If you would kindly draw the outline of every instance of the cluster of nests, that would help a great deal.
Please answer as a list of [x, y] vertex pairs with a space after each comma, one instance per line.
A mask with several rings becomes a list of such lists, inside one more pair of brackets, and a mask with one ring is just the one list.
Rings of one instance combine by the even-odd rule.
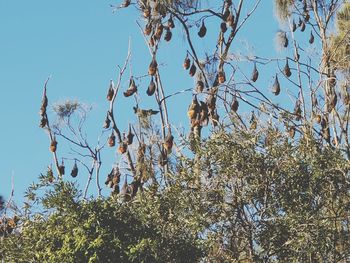
[[111, 171], [107, 176], [105, 183], [108, 187], [112, 189], [112, 193], [114, 194], [118, 194], [126, 200], [126, 201], [132, 199], [137, 193], [139, 189], [141, 189], [142, 185], [141, 180], [137, 179], [133, 180], [129, 185], [127, 181], [127, 176], [125, 176], [125, 179], [122, 187], [121, 190], [119, 186], [121, 175], [121, 174], [118, 167], [116, 166], [117, 167], [113, 167]]
[[19, 217], [15, 215], [16, 216], [10, 217], [4, 217], [0, 219], [0, 237], [3, 237], [8, 235], [12, 233], [15, 228], [16, 230], [17, 225], [19, 221]]

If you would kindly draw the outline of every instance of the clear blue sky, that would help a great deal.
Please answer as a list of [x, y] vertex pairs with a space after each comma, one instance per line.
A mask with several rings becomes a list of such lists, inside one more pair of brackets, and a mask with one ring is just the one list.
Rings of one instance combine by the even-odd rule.
[[[38, 127], [39, 121], [38, 112], [40, 105], [43, 83], [48, 76], [53, 75], [48, 88], [49, 104], [69, 98], [77, 99], [94, 106], [88, 124], [89, 137], [94, 140], [98, 135], [108, 106], [105, 99], [109, 79], [116, 77], [116, 65], [122, 64], [126, 55], [129, 36], [132, 42], [132, 61], [135, 74], [140, 75], [146, 73], [149, 62], [149, 55], [136, 23], [137, 14], [132, 7], [114, 14], [108, 5], [117, 3], [109, 1], [90, 1], [74, 0], [52, 1], [42, 0], [28, 1], [20, 0], [16, 1], [0, 0], [0, 127], [0, 194], [7, 198], [11, 188], [11, 178], [14, 178], [16, 200], [22, 200], [23, 192], [30, 183], [37, 180], [37, 176], [46, 170], [47, 165], [52, 163], [52, 157], [48, 150], [49, 142], [46, 133]], [[240, 33], [234, 43], [233, 50], [237, 51], [244, 41], [248, 41], [256, 55], [267, 56], [274, 53], [274, 35], [279, 28], [273, 13], [272, 1], [263, 1], [254, 17]], [[178, 24], [173, 36], [176, 41], [162, 44], [159, 63], [166, 63], [162, 68], [167, 94], [190, 87], [193, 82], [181, 68], [186, 48], [187, 48]], [[186, 108], [192, 96], [188, 93], [169, 100], [171, 116], [176, 125], [187, 126]], [[123, 103], [119, 106], [118, 115], [120, 124], [124, 130], [131, 115], [126, 113], [131, 109], [131, 104]], [[114, 150], [107, 149], [104, 154], [102, 183], [115, 158]], [[196, 40], [195, 45], [199, 48], [213, 48], [216, 39], [210, 39], [210, 35], [204, 40]], [[156, 105], [147, 99], [142, 102], [145, 108]], [[140, 90], [143, 97], [147, 83], [138, 83], [145, 88]], [[104, 194], [108, 193], [108, 189], [104, 188]], [[83, 172], [79, 178], [85, 178]], [[266, 79], [271, 80], [270, 75]]]

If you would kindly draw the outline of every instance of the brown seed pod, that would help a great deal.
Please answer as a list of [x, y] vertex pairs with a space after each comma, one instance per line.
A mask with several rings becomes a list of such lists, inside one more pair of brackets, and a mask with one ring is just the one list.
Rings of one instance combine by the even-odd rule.
[[231, 109], [233, 112], [237, 112], [237, 111], [239, 107], [239, 103], [236, 97], [235, 95], [231, 105]]
[[293, 18], [292, 25], [292, 31], [295, 32], [297, 27], [295, 22]]
[[301, 18], [299, 16], [298, 27], [300, 27], [303, 22]]
[[46, 108], [42, 106], [41, 107], [39, 113], [40, 116], [44, 117], [46, 113]]
[[331, 93], [333, 94], [330, 94], [328, 101], [328, 105], [327, 106], [328, 112], [330, 112], [336, 107], [337, 101], [337, 96], [335, 92]]
[[311, 30], [309, 41], [310, 44], [313, 44], [314, 42], [314, 36]]
[[304, 21], [303, 20], [300, 26], [300, 31], [303, 32], [304, 32], [304, 31], [306, 27], [306, 25]]
[[226, 80], [225, 72], [222, 70], [221, 69], [218, 73], [218, 80], [219, 84], [223, 84]]
[[216, 110], [214, 111], [210, 114], [210, 115], [212, 123], [214, 127], [218, 126], [219, 122], [219, 120], [220, 116], [218, 114]]
[[123, 4], [122, 2], [122, 7], [126, 8], [127, 7], [130, 5], [131, 1], [132, 0], [124, 0]]
[[174, 27], [175, 29], [175, 26], [172, 15], [169, 17], [169, 18], [167, 23], [169, 28], [173, 29]]
[[193, 62], [190, 68], [189, 74], [192, 78], [195, 74], [197, 69], [194, 62]]
[[133, 78], [132, 76], [130, 79], [129, 86], [129, 88], [124, 92], [123, 93], [125, 97], [129, 97], [133, 95], [136, 91], [137, 93], [137, 87]]
[[272, 94], [273, 92], [275, 96], [276, 94], [276, 96], [280, 94], [280, 84], [278, 79], [277, 74], [276, 74], [274, 83], [272, 87]]
[[151, 14], [151, 8], [148, 6], [143, 9], [143, 14], [144, 18], [149, 18]]
[[158, 161], [159, 165], [163, 167], [164, 166], [168, 163], [167, 153], [166, 155], [165, 151], [161, 150], [161, 153], [159, 154]]
[[202, 38], [206, 35], [207, 29], [204, 23], [204, 19], [202, 22], [202, 24], [198, 33], [198, 35], [201, 39]]
[[206, 102], [208, 106], [209, 109], [213, 111], [216, 109], [216, 96], [214, 94], [210, 94], [207, 98]]
[[151, 80], [149, 84], [146, 92], [148, 96], [151, 96], [155, 93], [156, 87], [155, 83], [152, 76], [151, 79]]
[[64, 175], [65, 173], [65, 167], [64, 162], [62, 159], [61, 166], [60, 164], [58, 168], [60, 175]]
[[322, 129], [322, 135], [325, 140], [329, 143], [330, 141], [330, 132], [329, 128], [324, 128], [326, 129]]
[[46, 89], [45, 87], [42, 100], [41, 104], [41, 108], [44, 108], [46, 111], [46, 109], [48, 105], [48, 99], [46, 93]]
[[203, 126], [207, 126], [209, 121], [209, 110], [207, 104], [202, 101], [200, 101], [200, 108], [199, 119], [199, 123], [203, 128]]
[[190, 68], [191, 62], [188, 56], [188, 54], [186, 54], [186, 56], [184, 60], [183, 67], [186, 71], [187, 70]]
[[228, 16], [229, 18], [230, 12], [229, 8], [225, 8], [223, 13], [222, 18], [226, 23], [227, 21]]
[[295, 51], [294, 58], [295, 61], [299, 61], [300, 57], [300, 53], [299, 55], [298, 51]]
[[227, 26], [225, 22], [222, 22], [220, 25], [221, 32], [224, 33], [227, 31]]
[[202, 93], [204, 89], [204, 82], [202, 80], [198, 80], [196, 83], [196, 89], [197, 93]]
[[148, 36], [150, 35], [152, 31], [152, 27], [151, 23], [150, 23], [146, 24], [146, 25], [144, 29], [144, 34]]
[[292, 74], [291, 70], [289, 66], [288, 59], [286, 59], [286, 62], [283, 72], [285, 76], [290, 77]]
[[42, 128], [45, 128], [47, 124], [47, 118], [45, 116], [41, 116], [43, 117], [41, 118], [39, 126]]
[[165, 139], [163, 145], [164, 148], [167, 154], [170, 154], [172, 150], [174, 137], [170, 134], [172, 133], [168, 133], [168, 134]]
[[252, 73], [251, 80], [254, 82], [256, 82], [257, 78], [258, 80], [259, 73], [257, 69], [255, 62], [254, 64], [254, 68]]
[[108, 129], [110, 127], [111, 119], [110, 121], [109, 117], [108, 113], [107, 113], [103, 126], [104, 129]]
[[166, 32], [164, 38], [165, 41], [169, 42], [170, 41], [172, 37], [172, 33], [168, 27], [166, 30]]
[[285, 37], [283, 43], [283, 47], [286, 48], [288, 47], [289, 41], [286, 34], [285, 33]]
[[158, 64], [157, 63], [156, 59], [154, 58], [153, 58], [149, 66], [148, 71], [149, 75], [154, 76], [156, 73]]
[[161, 24], [159, 24], [156, 29], [156, 31], [154, 37], [159, 40], [159, 38], [160, 40], [163, 32], [164, 26]]
[[322, 118], [320, 114], [317, 114], [315, 117], [315, 119], [316, 123], [320, 124], [322, 119]]
[[229, 7], [232, 5], [232, 0], [225, 0], [226, 5]]
[[295, 134], [296, 131], [294, 126], [290, 127], [289, 126], [288, 133], [290, 138], [294, 138]]
[[257, 119], [253, 111], [252, 112], [252, 113], [250, 121], [250, 128], [251, 130], [255, 130], [257, 127]]
[[132, 132], [131, 126], [129, 123], [129, 129], [127, 137], [127, 144], [130, 145], [133, 143], [134, 134]]
[[337, 137], [333, 137], [332, 140], [332, 144], [336, 147], [337, 147], [339, 143], [337, 142], [339, 142]]
[[304, 14], [304, 21], [307, 23], [309, 21], [310, 17], [309, 13], [307, 10]]
[[52, 183], [54, 179], [54, 175], [52, 169], [52, 167], [50, 166], [48, 166], [47, 173], [47, 177], [50, 183]]
[[311, 97], [312, 95], [312, 106], [315, 107], [318, 105], [318, 101], [315, 93], [312, 93]]
[[52, 142], [51, 140], [50, 149], [51, 152], [56, 152], [57, 148], [57, 142], [55, 138], [53, 138]]
[[307, 4], [306, 0], [303, 0], [303, 12], [307, 12]]
[[331, 88], [335, 87], [337, 82], [337, 80], [336, 76], [333, 71], [329, 74], [328, 81], [328, 83]]
[[124, 201], [128, 200], [130, 196], [129, 189], [127, 182], [127, 177], [125, 176], [124, 182], [119, 194], [123, 197]]
[[300, 120], [302, 117], [301, 113], [302, 114], [301, 104], [300, 100], [297, 100], [294, 108], [294, 113], [296, 121], [300, 121]]
[[126, 153], [127, 149], [127, 144], [124, 142], [123, 142], [119, 145], [118, 150], [118, 151], [121, 155], [122, 154]]
[[115, 145], [115, 136], [113, 130], [112, 132], [108, 139], [108, 146], [110, 147], [114, 147]]
[[350, 103], [350, 95], [347, 91], [343, 96], [343, 101], [345, 105], [349, 105]]
[[149, 45], [152, 47], [154, 47], [155, 43], [155, 38], [153, 37], [151, 37], [149, 41]]
[[230, 12], [226, 20], [227, 24], [229, 27], [233, 27], [234, 25], [234, 17], [232, 13]]
[[200, 106], [198, 102], [197, 97], [195, 96], [192, 101], [192, 102], [189, 107], [187, 114], [190, 120], [191, 121], [197, 119], [197, 115], [198, 115], [200, 110]]
[[108, 101], [112, 101], [114, 94], [114, 85], [112, 80], [111, 79], [107, 95], [107, 99]]
[[76, 161], [75, 161], [74, 165], [71, 171], [71, 175], [74, 179], [78, 174], [78, 167]]

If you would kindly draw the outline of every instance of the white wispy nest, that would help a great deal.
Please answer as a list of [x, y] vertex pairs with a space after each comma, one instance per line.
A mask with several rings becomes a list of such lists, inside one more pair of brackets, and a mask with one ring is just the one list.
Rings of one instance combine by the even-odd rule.
[[67, 100], [63, 102], [58, 102], [53, 105], [53, 109], [54, 111], [60, 119], [69, 118], [73, 113], [79, 109], [82, 109], [83, 107], [81, 103], [75, 100], [76, 101], [69, 100]]

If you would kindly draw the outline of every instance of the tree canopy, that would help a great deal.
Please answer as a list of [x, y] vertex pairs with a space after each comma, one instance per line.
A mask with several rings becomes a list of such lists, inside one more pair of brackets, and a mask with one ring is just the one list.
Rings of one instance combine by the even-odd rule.
[[[48, 111], [49, 79], [45, 82], [40, 109], [40, 126], [47, 132], [53, 163], [27, 191], [24, 207], [20, 209], [11, 204], [11, 197], [6, 204], [0, 199], [1, 227], [0, 258], [6, 262], [308, 262], [349, 262], [350, 255], [349, 215], [350, 211], [349, 76], [349, 3], [345, 1], [291, 0], [275, 0], [275, 6], [281, 27], [275, 39], [288, 57], [267, 58], [249, 54], [233, 54], [232, 47], [238, 33], [263, 1], [235, 1], [225, 0], [214, 4], [203, 1], [135, 1], [125, 0], [119, 5], [111, 6], [116, 13], [135, 7], [140, 13], [139, 25], [149, 51], [149, 63], [143, 72], [133, 72], [127, 79], [124, 72], [132, 68], [130, 49], [123, 65], [119, 66], [117, 79], [110, 81], [106, 94], [108, 109], [106, 115], [101, 117], [103, 131], [96, 144], [89, 142], [84, 125], [89, 108], [79, 102], [71, 101], [55, 104], [52, 113]], [[188, 49], [184, 57], [183, 67], [194, 80], [194, 88], [168, 95], [162, 69], [167, 70], [158, 57], [161, 42], [174, 41], [172, 32], [179, 29], [183, 32]], [[192, 98], [188, 110], [189, 134], [185, 135], [173, 126], [167, 105], [168, 99], [182, 92], [192, 92]], [[115, 147], [120, 160], [105, 177], [105, 186], [100, 182], [103, 169], [101, 153], [107, 147]], [[129, 124], [118, 123], [117, 101], [134, 99]], [[272, 65], [278, 68], [269, 91], [260, 87], [261, 72]], [[200, 42], [217, 23], [217, 38], [209, 40], [214, 50], [198, 50], [196, 37]], [[143, 108], [141, 97], [146, 95], [154, 100], [154, 108]], [[64, 140], [74, 149], [73, 157], [59, 147]], [[74, 181], [77, 176], [86, 176], [86, 184], [83, 188]], [[88, 191], [94, 181], [97, 190], [94, 196], [88, 197]], [[111, 196], [102, 196], [102, 187], [111, 188]], [[148, 90], [142, 94], [137, 86], [146, 84]], [[122, 79], [128, 80], [127, 89], [122, 88]], [[243, 63], [252, 64], [249, 73]], [[71, 170], [67, 173], [66, 164], [71, 164]], [[303, 33], [307, 27], [309, 34]]]

